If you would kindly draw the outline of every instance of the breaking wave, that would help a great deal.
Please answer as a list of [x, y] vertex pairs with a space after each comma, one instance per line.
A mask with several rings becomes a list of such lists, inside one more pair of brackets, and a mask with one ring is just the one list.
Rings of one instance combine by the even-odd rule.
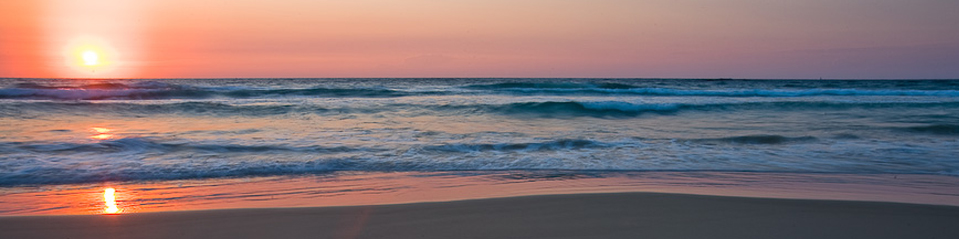
[[[206, 101], [193, 101], [170, 103], [85, 102], [64, 101], [41, 101], [0, 104], [0, 117], [30, 117], [30, 113], [45, 114], [49, 113], [83, 115], [93, 112], [120, 115], [154, 115], [169, 114], [219, 116], [237, 116], [260, 117], [289, 114], [332, 114], [336, 115], [351, 114], [371, 114], [404, 110], [411, 111], [432, 111], [450, 114], [491, 114], [521, 117], [565, 118], [572, 117], [621, 118], [639, 117], [645, 114], [672, 114], [686, 112], [761, 110], [782, 111], [865, 109], [914, 108], [940, 108], [945, 109], [959, 107], [959, 102], [817, 102], [809, 101], [783, 102], [779, 101], [767, 102], [688, 103], [634, 103], [614, 101], [562, 101], [522, 102], [499, 104], [443, 104], [439, 105], [405, 104], [367, 105], [361, 107], [331, 107], [312, 104], [234, 104]], [[914, 131], [949, 130], [948, 125], [928, 129], [918, 128]]]

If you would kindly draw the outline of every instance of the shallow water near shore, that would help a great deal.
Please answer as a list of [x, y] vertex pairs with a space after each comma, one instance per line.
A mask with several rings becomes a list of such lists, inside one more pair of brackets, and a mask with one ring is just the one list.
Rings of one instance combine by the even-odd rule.
[[[7, 188], [0, 190], [0, 215], [63, 215], [133, 213], [243, 208], [314, 207], [376, 205], [450, 201], [534, 195], [627, 192], [649, 192], [771, 198], [865, 201], [959, 206], [959, 179], [954, 177], [925, 175], [838, 175], [701, 172], [593, 173], [573, 172], [546, 172], [392, 173], [344, 172], [333, 175], [288, 176], [123, 183], [111, 183]], [[120, 211], [111, 211], [104, 199], [107, 188], [115, 190], [115, 203]]]

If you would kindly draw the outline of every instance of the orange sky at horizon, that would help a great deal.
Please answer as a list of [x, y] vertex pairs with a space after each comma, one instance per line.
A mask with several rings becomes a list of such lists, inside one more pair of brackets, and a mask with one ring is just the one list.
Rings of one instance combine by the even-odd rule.
[[[169, 0], [124, 1], [120, 0], [7, 0], [0, 3], [0, 77], [57, 78], [212, 78], [265, 77], [581, 77], [750, 78], [959, 78], [959, 13], [958, 1], [919, 0], [915, 1], [870, 0], [814, 1], [713, 0], [606, 0], [446, 1], [424, 0], [397, 1], [375, 0], [347, 1], [321, 1], [293, 0], [277, 2], [258, 0], [214, 1]], [[95, 66], [83, 66], [80, 49], [95, 48], [102, 63]]]

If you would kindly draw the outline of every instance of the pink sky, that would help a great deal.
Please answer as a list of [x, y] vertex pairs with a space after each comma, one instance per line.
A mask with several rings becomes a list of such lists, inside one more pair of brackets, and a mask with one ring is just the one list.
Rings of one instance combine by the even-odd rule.
[[[763, 78], [959, 78], [959, 1], [931, 0], [837, 0], [781, 1], [753, 0], [529, 0], [524, 1], [480, 0], [439, 1], [435, 0], [362, 0], [350, 1], [294, 0], [281, 1], [249, 0], [218, 1], [200, 0], [42, 0], [0, 0], [0, 77], [135, 78], [302, 77], [512, 77]], [[81, 67], [77, 47], [94, 44], [107, 64], [94, 67]]]

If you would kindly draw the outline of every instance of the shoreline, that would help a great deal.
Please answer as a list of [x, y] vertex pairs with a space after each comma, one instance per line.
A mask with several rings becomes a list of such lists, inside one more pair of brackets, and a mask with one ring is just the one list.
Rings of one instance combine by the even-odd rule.
[[221, 209], [192, 211], [177, 211], [112, 215], [0, 216], [0, 238], [101, 238], [108, 237], [131, 238], [439, 238], [628, 238], [647, 237], [692, 238], [959, 238], [959, 207], [949, 206], [877, 202], [761, 198], [639, 192], [626, 193], [595, 193], [527, 196], [389, 205], [323, 207]]
[[765, 198], [860, 201], [959, 206], [959, 177], [920, 175], [845, 175], [766, 173], [733, 173], [711, 172], [686, 173], [672, 172], [650, 173], [579, 174], [566, 172], [526, 173], [497, 172], [471, 175], [440, 173], [348, 173], [339, 175], [218, 179], [106, 184], [91, 184], [25, 188], [7, 188], [0, 192], [0, 215], [84, 215], [105, 213], [104, 191], [108, 188], [115, 189], [115, 202], [121, 213], [134, 213], [218, 209], [353, 206], [386, 205], [431, 202], [440, 202], [542, 195], [642, 192]]

